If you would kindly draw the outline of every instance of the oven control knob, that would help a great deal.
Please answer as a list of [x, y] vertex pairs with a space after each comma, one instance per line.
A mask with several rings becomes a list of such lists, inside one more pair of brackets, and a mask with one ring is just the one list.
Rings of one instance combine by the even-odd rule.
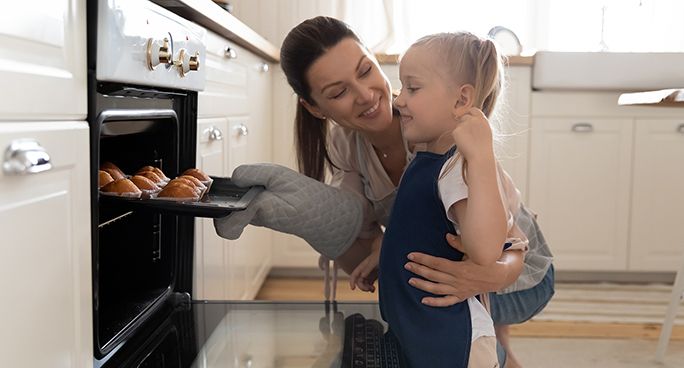
[[197, 52], [191, 56], [185, 49], [181, 49], [179, 52], [178, 58], [175, 64], [178, 67], [181, 77], [185, 77], [186, 74], [191, 71], [195, 71], [199, 69], [200, 63], [199, 57], [199, 52]]
[[149, 38], [147, 44], [147, 65], [150, 70], [154, 70], [155, 67], [160, 64], [170, 64], [172, 57], [172, 52], [170, 49], [169, 42], [168, 38], [164, 38], [161, 46], [151, 38]]

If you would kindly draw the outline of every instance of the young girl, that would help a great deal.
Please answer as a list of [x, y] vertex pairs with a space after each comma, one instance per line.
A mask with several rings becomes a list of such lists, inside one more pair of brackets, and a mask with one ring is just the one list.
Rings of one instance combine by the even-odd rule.
[[[502, 63], [493, 42], [468, 33], [444, 33], [424, 37], [411, 46], [400, 63], [401, 94], [395, 99], [395, 106], [401, 114], [402, 132], [409, 142], [423, 146], [424, 150], [417, 153], [403, 174], [379, 255], [379, 295], [381, 312], [405, 354], [411, 367], [498, 367], [495, 334], [492, 320], [482, 303], [473, 297], [447, 308], [436, 308], [425, 305], [422, 300], [433, 295], [408, 285], [413, 273], [403, 267], [411, 252], [422, 252], [454, 260], [462, 260], [464, 253], [475, 263], [485, 266], [492, 264], [500, 257], [505, 245], [525, 250], [528, 240], [512, 220], [520, 207], [519, 195], [511, 180], [496, 163], [491, 129], [488, 122], [501, 88]], [[463, 249], [453, 249], [446, 240], [445, 234], [454, 232], [460, 235]], [[375, 253], [367, 261], [378, 260]]]

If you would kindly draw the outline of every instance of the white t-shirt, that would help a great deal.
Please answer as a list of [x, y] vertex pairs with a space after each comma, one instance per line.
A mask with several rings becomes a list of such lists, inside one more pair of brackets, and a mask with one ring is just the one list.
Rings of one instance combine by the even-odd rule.
[[[439, 174], [438, 189], [446, 215], [455, 227], [456, 233], [460, 235], [459, 225], [449, 212], [451, 206], [461, 200], [468, 199], [468, 187], [462, 175], [462, 160], [459, 156], [458, 161], [455, 156], [446, 161]], [[514, 217], [520, 207], [520, 197], [507, 174], [497, 164], [497, 180], [500, 194], [506, 210], [508, 231], [506, 242], [512, 243], [511, 249], [527, 250], [528, 239], [522, 232], [515, 223]], [[483, 336], [496, 336], [491, 317], [485, 308], [474, 296], [467, 300], [471, 312], [472, 333], [472, 341]], [[508, 191], [504, 188], [514, 188]]]

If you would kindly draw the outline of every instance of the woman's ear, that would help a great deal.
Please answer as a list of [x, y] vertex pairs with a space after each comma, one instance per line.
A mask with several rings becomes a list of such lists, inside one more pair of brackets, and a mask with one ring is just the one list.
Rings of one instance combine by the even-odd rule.
[[315, 117], [319, 119], [326, 119], [325, 115], [323, 115], [319, 108], [309, 103], [305, 100], [303, 98], [299, 98], [299, 103], [300, 103]]
[[474, 104], [475, 95], [475, 91], [474, 87], [470, 84], [464, 84], [460, 86], [456, 92], [456, 100], [454, 104], [452, 114], [455, 119], [459, 118], [465, 114]]

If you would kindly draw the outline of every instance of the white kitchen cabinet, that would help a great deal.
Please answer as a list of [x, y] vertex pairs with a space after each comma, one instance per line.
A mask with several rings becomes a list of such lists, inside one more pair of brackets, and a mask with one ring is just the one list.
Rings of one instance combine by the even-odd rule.
[[539, 222], [554, 255], [554, 261], [558, 270], [625, 270], [627, 265], [627, 241], [630, 197], [633, 124], [631, 119], [616, 119], [585, 117], [568, 118], [532, 117], [532, 131], [530, 149], [529, 206], [539, 214]]
[[500, 120], [498, 125], [501, 142], [497, 147], [497, 154], [502, 166], [511, 177], [521, 193], [523, 202], [527, 203], [528, 197], [527, 183], [528, 179], [528, 169], [530, 110], [531, 66], [510, 66], [505, 69], [506, 83], [497, 108], [499, 112], [496, 118]]
[[[92, 367], [92, 303], [90, 213], [89, 132], [87, 122], [5, 122], [0, 124], [0, 148], [3, 153], [3, 166], [0, 170], [0, 267], [4, 276], [0, 281], [0, 288], [6, 297], [2, 304], [3, 326], [0, 330], [0, 354], [4, 367]], [[43, 172], [9, 175], [4, 169], [9, 162], [6, 151], [12, 144], [24, 141], [23, 156], [35, 159], [49, 157], [51, 168], [41, 165]], [[16, 157], [22, 156], [19, 149]]]
[[631, 217], [630, 226], [630, 248], [629, 266], [630, 270], [653, 271], [676, 271], [681, 265], [681, 260], [684, 255], [684, 240], [681, 230], [684, 219], [684, 139], [684, 119], [651, 119], [636, 119]]
[[4, 87], [0, 91], [0, 120], [12, 121], [63, 120], [85, 120], [87, 108], [86, 25], [86, 0], [40, 0], [28, 2], [13, 2], [4, 6], [0, 16], [0, 75]]
[[[198, 130], [198, 166], [207, 165], [209, 174], [229, 177], [236, 166], [247, 163], [272, 162], [272, 127], [271, 92], [272, 86], [271, 65], [247, 50], [211, 32], [207, 32], [206, 44], [207, 48], [207, 83], [205, 91], [199, 93], [198, 110], [199, 121]], [[195, 299], [254, 299], [271, 267], [272, 231], [267, 228], [248, 226], [239, 239], [232, 241], [224, 240], [216, 235], [212, 220], [198, 219], [196, 227]], [[210, 139], [212, 126], [219, 130], [222, 140]]]

